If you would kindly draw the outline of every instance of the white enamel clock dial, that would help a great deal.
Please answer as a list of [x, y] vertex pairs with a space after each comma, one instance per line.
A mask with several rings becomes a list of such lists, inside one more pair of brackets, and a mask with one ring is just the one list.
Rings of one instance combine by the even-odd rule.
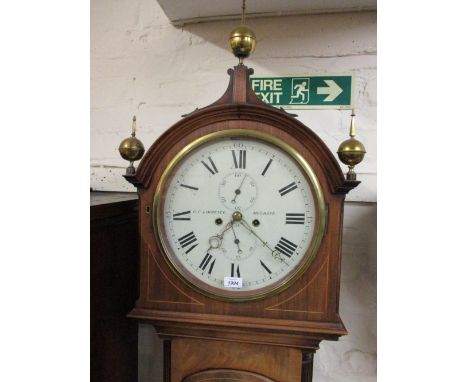
[[[160, 198], [159, 235], [168, 259], [183, 279], [203, 291], [223, 297], [247, 296], [254, 297], [284, 285], [306, 262], [306, 256], [314, 256], [310, 252], [312, 241], [317, 233], [316, 222], [318, 216], [316, 191], [300, 164], [282, 148], [257, 138], [239, 136], [209, 140], [183, 157], [170, 173]], [[233, 285], [227, 285], [226, 280], [234, 280]]]

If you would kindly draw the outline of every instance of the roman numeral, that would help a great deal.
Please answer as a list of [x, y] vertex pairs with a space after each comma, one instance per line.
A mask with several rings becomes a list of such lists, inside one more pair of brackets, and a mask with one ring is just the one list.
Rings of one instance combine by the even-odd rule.
[[218, 173], [218, 170], [211, 157], [209, 155], [208, 159], [211, 165], [211, 166], [204, 161], [202, 160], [201, 162], [210, 173], [214, 175], [216, 173]]
[[200, 190], [196, 187], [190, 186], [188, 185], [182, 184], [180, 186], [188, 189], [197, 190], [195, 191]]
[[305, 214], [303, 213], [286, 213], [286, 224], [304, 224], [305, 222]]
[[190, 221], [191, 219], [190, 215], [191, 211], [183, 211], [185, 212], [181, 212], [173, 214], [173, 220], [184, 221]]
[[185, 253], [187, 254], [192, 250], [199, 244], [195, 242], [197, 241], [197, 239], [194, 234], [195, 233], [191, 232], [187, 234], [178, 239], [180, 245], [184, 248], [190, 245], [191, 244], [196, 243], [190, 247]]
[[239, 150], [238, 157], [238, 159], [237, 159], [235, 150], [232, 150], [232, 154], [235, 168], [240, 168], [245, 169], [246, 167], [246, 150]]
[[236, 277], [240, 278], [241, 276], [239, 266], [238, 264], [236, 269], [234, 263], [231, 263], [231, 277]]
[[[211, 262], [210, 266], [208, 270], [208, 274], [211, 274], [212, 271], [215, 263], [216, 259], [214, 259], [212, 255], [208, 253], [207, 253], [200, 264], [199, 267], [200, 268], [204, 271], [210, 263]], [[213, 260], [212, 263], [211, 261], [212, 260]]]
[[297, 184], [294, 182], [293, 182], [288, 185], [284, 187], [277, 191], [279, 192], [281, 196], [283, 196], [297, 188]]
[[270, 274], [272, 273], [270, 269], [261, 261], [263, 260], [260, 260], [260, 263], [263, 268]]
[[272, 159], [270, 159], [264, 169], [262, 173], [260, 174], [263, 176], [264, 176], [270, 166], [272, 162]]
[[282, 237], [278, 243], [274, 248], [283, 254], [288, 257], [291, 257], [295, 251], [297, 247], [297, 245]]

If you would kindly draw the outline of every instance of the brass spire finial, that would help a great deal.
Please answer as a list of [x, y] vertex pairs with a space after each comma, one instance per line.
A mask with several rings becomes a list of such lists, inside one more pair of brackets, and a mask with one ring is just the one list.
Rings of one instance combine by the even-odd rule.
[[133, 116], [132, 123], [132, 131], [131, 136], [134, 137], [135, 137], [136, 133], [136, 116]]
[[136, 138], [136, 116], [133, 116], [132, 123], [131, 136], [123, 140], [119, 146], [119, 152], [123, 159], [130, 161], [130, 163], [126, 170], [126, 175], [131, 175], [136, 173], [134, 165], [133, 167], [133, 162], [139, 160], [143, 155], [145, 151], [144, 147], [141, 141]]
[[354, 138], [356, 134], [355, 125], [355, 112], [353, 107], [351, 117], [350, 129], [350, 133], [349, 134], [351, 138]]
[[366, 153], [364, 145], [361, 142], [354, 138], [356, 134], [355, 121], [355, 112], [353, 108], [352, 110], [350, 128], [349, 134], [350, 138], [341, 143], [338, 149], [338, 155], [341, 162], [348, 166], [349, 170], [346, 176], [346, 180], [356, 180], [356, 174], [354, 171], [354, 167], [362, 161]]
[[245, 25], [245, 14], [246, 4], [246, 0], [243, 0], [242, 7], [242, 11], [241, 24], [244, 25]]
[[235, 56], [239, 58], [239, 64], [243, 64], [243, 60], [249, 56], [255, 50], [256, 42], [256, 36], [254, 31], [249, 28], [245, 25], [245, 0], [243, 0], [242, 6], [242, 10], [241, 25], [238, 26], [231, 32], [229, 40], [230, 46]]

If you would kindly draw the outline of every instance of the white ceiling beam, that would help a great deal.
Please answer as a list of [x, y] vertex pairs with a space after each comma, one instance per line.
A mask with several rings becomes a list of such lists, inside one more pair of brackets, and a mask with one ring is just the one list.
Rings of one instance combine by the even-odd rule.
[[[377, 0], [295, 0], [291, 1], [277, 0], [247, 0], [247, 18], [267, 17], [300, 15], [313, 14], [371, 11], [377, 10]], [[241, 1], [227, 0], [157, 0], [173, 25], [177, 26], [181, 26], [185, 24], [225, 20], [240, 19], [241, 9]]]

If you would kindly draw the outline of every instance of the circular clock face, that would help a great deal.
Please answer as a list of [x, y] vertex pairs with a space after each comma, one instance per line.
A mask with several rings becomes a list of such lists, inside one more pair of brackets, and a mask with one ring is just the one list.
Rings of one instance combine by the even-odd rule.
[[310, 167], [291, 147], [280, 141], [257, 132], [248, 134], [244, 131], [241, 136], [227, 133], [213, 134], [197, 141], [176, 158], [166, 171], [156, 193], [154, 222], [157, 227], [156, 235], [170, 264], [184, 281], [210, 296], [239, 301], [263, 297], [285, 287], [309, 265], [315, 255], [323, 233], [325, 215], [323, 199], [319, 185]]

